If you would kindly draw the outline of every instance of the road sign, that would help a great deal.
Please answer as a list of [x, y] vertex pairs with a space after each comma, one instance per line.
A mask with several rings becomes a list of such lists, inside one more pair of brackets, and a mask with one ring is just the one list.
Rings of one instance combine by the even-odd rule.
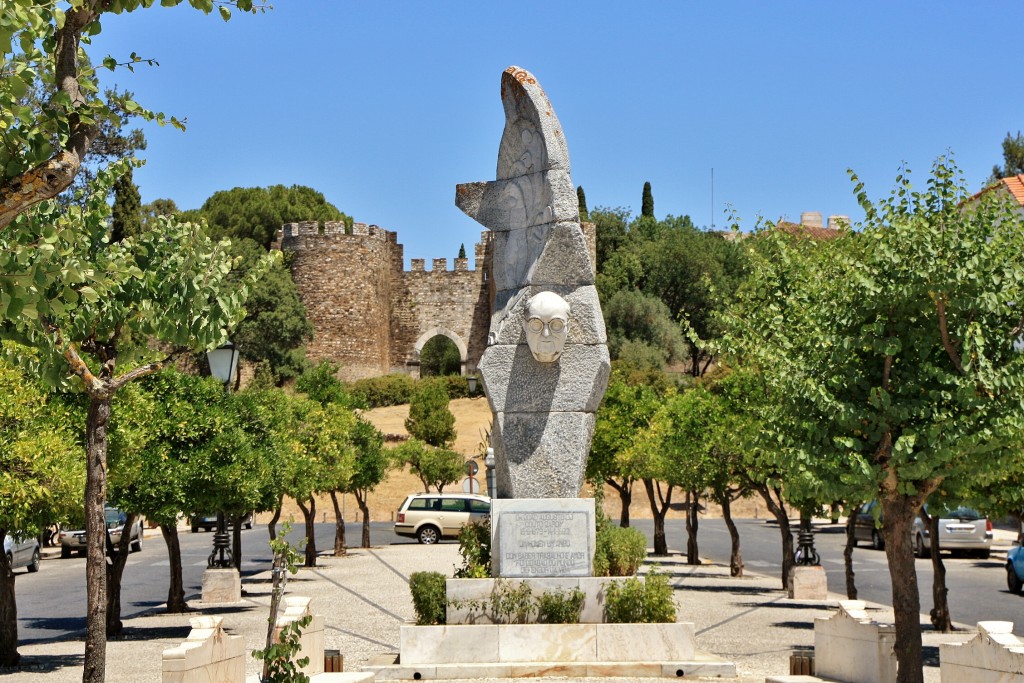
[[474, 477], [467, 477], [462, 482], [462, 490], [467, 493], [481, 493], [481, 486], [478, 480]]
[[467, 460], [465, 464], [465, 469], [466, 473], [469, 477], [473, 477], [478, 473], [479, 467], [475, 460]]

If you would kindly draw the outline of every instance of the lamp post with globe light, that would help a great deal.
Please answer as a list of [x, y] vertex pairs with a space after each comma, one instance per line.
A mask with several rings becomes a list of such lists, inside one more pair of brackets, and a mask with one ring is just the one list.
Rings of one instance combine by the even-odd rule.
[[[226, 391], [230, 389], [237, 369], [238, 355], [238, 349], [229, 341], [223, 345], [206, 353], [211, 375], [223, 383]], [[213, 550], [208, 559], [208, 568], [234, 569], [234, 564], [227, 532], [224, 513], [221, 509], [217, 514], [217, 526], [213, 541]]]

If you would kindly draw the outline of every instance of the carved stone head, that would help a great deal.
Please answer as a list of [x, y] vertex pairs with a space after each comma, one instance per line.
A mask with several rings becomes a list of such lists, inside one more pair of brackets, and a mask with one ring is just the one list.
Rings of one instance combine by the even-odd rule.
[[563, 350], [567, 335], [569, 321], [570, 305], [566, 300], [551, 291], [543, 291], [532, 297], [527, 304], [524, 328], [528, 344], [532, 354], [537, 361], [547, 363], [557, 360]]

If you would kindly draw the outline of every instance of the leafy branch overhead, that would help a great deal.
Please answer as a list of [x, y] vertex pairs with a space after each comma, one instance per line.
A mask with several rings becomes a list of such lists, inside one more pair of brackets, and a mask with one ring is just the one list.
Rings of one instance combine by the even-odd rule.
[[[102, 29], [102, 15], [128, 13], [153, 6], [155, 0], [82, 0], [68, 4], [54, 0], [38, 0], [34, 2], [5, 2], [0, 5], [0, 53], [3, 65], [0, 76], [0, 230], [7, 228], [19, 214], [43, 201], [53, 198], [70, 186], [105, 122], [119, 119], [118, 110], [159, 123], [185, 128], [181, 119], [148, 109], [128, 97], [109, 99], [100, 94], [93, 62], [108, 69], [131, 68], [139, 64], [156, 65], [156, 60], [133, 53], [125, 59], [107, 55], [90, 63], [85, 49]], [[265, 9], [265, 4], [251, 0], [187, 0], [191, 6], [208, 14], [216, 9], [225, 20], [231, 17], [231, 8], [254, 13]], [[25, 98], [38, 83], [47, 84], [48, 98], [44, 107], [35, 107]], [[160, 0], [163, 7], [181, 4], [182, 0]]]

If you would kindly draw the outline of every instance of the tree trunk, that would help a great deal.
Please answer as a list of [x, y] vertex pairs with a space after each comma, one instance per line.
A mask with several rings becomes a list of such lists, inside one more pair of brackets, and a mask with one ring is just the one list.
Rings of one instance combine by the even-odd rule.
[[863, 505], [856, 505], [849, 513], [845, 527], [846, 539], [846, 543], [843, 551], [847, 599], [856, 600], [858, 594], [855, 582], [855, 573], [853, 567], [853, 552], [856, 545], [856, 540], [854, 531], [856, 518]]
[[361, 548], [371, 548], [370, 535], [370, 512], [368, 506], [368, 492], [356, 490], [355, 495], [358, 506], [362, 514], [362, 529]]
[[730, 573], [731, 577], [742, 578], [744, 571], [739, 533], [731, 514], [731, 496], [727, 493], [719, 502], [721, 507], [724, 521], [728, 529], [731, 541], [730, 564]]
[[910, 545], [912, 522], [917, 511], [912, 499], [906, 495], [891, 494], [881, 499], [883, 530], [886, 555], [891, 578], [893, 604], [895, 620], [895, 642], [894, 649], [897, 659], [897, 683], [923, 683], [922, 642], [919, 618], [920, 610], [920, 599], [913, 553]]
[[277, 524], [280, 518], [282, 510], [282, 500], [280, 497], [279, 499], [273, 515], [267, 526], [269, 535], [271, 541], [276, 540], [277, 534]]
[[135, 513], [127, 514], [121, 537], [117, 545], [112, 544], [107, 534], [107, 552], [109, 559], [106, 565], [107, 572], [106, 576], [108, 591], [108, 598], [106, 612], [106, 634], [108, 638], [119, 636], [123, 629], [123, 624], [120, 618], [121, 610], [121, 582], [123, 574], [130, 552], [130, 533], [137, 517]]
[[169, 585], [167, 603], [167, 613], [182, 613], [189, 610], [184, 593], [180, 544], [176, 524], [161, 524], [160, 529], [168, 550], [169, 568]]
[[948, 602], [948, 589], [946, 583], [946, 570], [940, 554], [939, 531], [939, 516], [931, 516], [922, 508], [919, 516], [928, 524], [931, 543], [930, 552], [933, 575], [932, 593], [933, 597], [933, 607], [930, 612], [930, 619], [933, 626], [936, 630], [945, 633], [951, 632], [953, 628], [950, 610]]
[[665, 531], [665, 519], [671, 500], [673, 486], [669, 485], [663, 495], [661, 488], [661, 482], [646, 478], [642, 480], [648, 497], [653, 519], [653, 555], [660, 556], [668, 555], [668, 549]]
[[316, 563], [317, 555], [315, 543], [314, 525], [315, 521], [315, 497], [310, 496], [308, 506], [298, 499], [296, 501], [303, 514], [306, 539], [306, 543], [304, 559], [304, 567], [316, 567]]
[[102, 683], [105, 679], [107, 581], [106, 560], [105, 556], [107, 537], [105, 520], [107, 431], [111, 410], [111, 397], [101, 398], [91, 397], [87, 420], [85, 515], [85, 527], [87, 542], [86, 582], [87, 604], [83, 683]]
[[232, 515], [231, 519], [233, 524], [232, 533], [232, 558], [235, 569], [240, 572], [242, 560], [241, 543], [241, 530], [243, 515]]
[[[20, 661], [20, 655], [17, 648], [18, 644], [17, 613], [15, 594], [15, 576], [5, 553], [0, 553], [0, 667], [13, 667], [18, 665]], [[6, 537], [7, 529], [0, 528], [0, 538]]]
[[337, 493], [332, 491], [330, 495], [335, 513], [336, 521], [334, 548], [334, 556], [346, 556], [345, 521], [343, 517], [343, 512], [338, 502]]
[[782, 544], [782, 573], [781, 580], [783, 589], [788, 591], [790, 571], [794, 565], [794, 558], [793, 539], [787, 511], [783, 502], [780, 489], [763, 485], [757, 485], [753, 487], [762, 497], [768, 509], [775, 518], [779, 526]]
[[699, 503], [699, 492], [695, 491], [687, 491], [686, 519], [687, 543], [687, 563], [690, 565], [700, 565], [701, 561], [699, 556], [699, 552], [697, 536], [699, 523], [698, 515]]
[[630, 508], [632, 496], [632, 480], [624, 478], [621, 484], [611, 478], [604, 480], [619, 494], [620, 500], [620, 519], [619, 526], [625, 528], [630, 526]]

